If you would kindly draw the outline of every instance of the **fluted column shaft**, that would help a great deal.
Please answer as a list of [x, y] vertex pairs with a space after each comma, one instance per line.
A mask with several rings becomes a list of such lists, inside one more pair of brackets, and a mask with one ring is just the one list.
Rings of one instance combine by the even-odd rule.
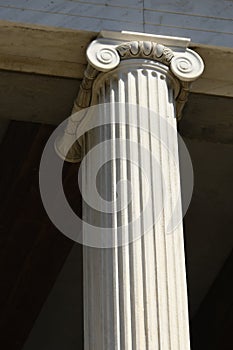
[[[83, 204], [83, 219], [85, 223], [83, 227], [84, 259], [84, 330], [85, 350], [189, 350], [189, 330], [182, 219], [178, 148], [176, 122], [187, 99], [189, 83], [201, 75], [204, 67], [201, 59], [194, 51], [187, 49], [189, 39], [156, 36], [132, 33], [114, 33], [102, 32], [103, 37], [92, 42], [87, 50], [88, 65], [74, 108], [74, 113], [88, 106], [98, 106], [84, 113], [71, 116], [63, 137], [57, 141], [56, 148], [59, 155], [69, 161], [74, 162], [83, 159], [81, 165]], [[82, 138], [77, 136], [82, 134], [79, 129], [86, 131]], [[163, 39], [168, 46], [162, 46]]]
[[[155, 62], [136, 59], [122, 62], [114, 71], [100, 75], [95, 82], [93, 99], [99, 104], [110, 103], [109, 116], [102, 110], [103, 126], [93, 130], [85, 135], [85, 153], [98, 144], [103, 145], [94, 156], [100, 159], [104, 157], [104, 153], [112, 153], [112, 161], [102, 172], [98, 184], [101, 195], [110, 194], [109, 200], [116, 200], [118, 181], [131, 182], [131, 203], [121, 210], [116, 209], [111, 215], [93, 212], [84, 202], [84, 215], [90, 223], [113, 227], [115, 231], [113, 237], [119, 244], [111, 248], [96, 248], [84, 247], [84, 284], [85, 350], [111, 350], [115, 349], [128, 350], [173, 350], [189, 349], [189, 338], [182, 223], [170, 234], [165, 233], [171, 216], [174, 201], [180, 200], [179, 170], [176, 166], [178, 162], [176, 133], [171, 131], [176, 125], [174, 97], [176, 82], [169, 72], [168, 67]], [[85, 188], [88, 196], [92, 196], [91, 190], [96, 174], [92, 173], [93, 160], [91, 156], [86, 162]], [[122, 246], [119, 239], [121, 235], [129, 238], [130, 243]], [[161, 144], [162, 140], [166, 140], [168, 147], [173, 149], [172, 156]], [[157, 159], [159, 167], [150, 157], [145, 157], [146, 150]], [[119, 194], [124, 196], [123, 200], [127, 202], [128, 189]], [[154, 225], [148, 229], [146, 220], [150, 219]], [[137, 224], [133, 227], [129, 224], [139, 217]], [[126, 124], [119, 124], [119, 113]], [[142, 206], [147, 203], [145, 216]], [[145, 181], [143, 171], [146, 171], [147, 184]], [[105, 147], [102, 141], [110, 140]], [[111, 125], [104, 125], [110, 118]], [[170, 198], [165, 197], [169, 192]]]

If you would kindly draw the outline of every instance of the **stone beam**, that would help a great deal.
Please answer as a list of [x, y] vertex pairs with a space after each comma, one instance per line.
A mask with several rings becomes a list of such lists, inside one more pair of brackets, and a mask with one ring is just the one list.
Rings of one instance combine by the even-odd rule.
[[[90, 41], [96, 38], [97, 32], [81, 31], [62, 28], [49, 27], [29, 24], [24, 24], [5, 21], [0, 21], [1, 38], [0, 36], [1, 54], [0, 69], [10, 71], [24, 72], [71, 78], [82, 79], [86, 63], [85, 51]], [[204, 61], [207, 68], [199, 80], [194, 81], [190, 89], [191, 92], [222, 96], [233, 96], [233, 81], [230, 73], [233, 69], [232, 56], [233, 48], [216, 47], [188, 42], [189, 48], [193, 49], [200, 54]]]

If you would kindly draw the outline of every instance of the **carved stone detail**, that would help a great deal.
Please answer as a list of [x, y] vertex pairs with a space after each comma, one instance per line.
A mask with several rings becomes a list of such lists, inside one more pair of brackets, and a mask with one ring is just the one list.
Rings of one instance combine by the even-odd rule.
[[185, 105], [188, 99], [189, 92], [189, 88], [190, 84], [189, 82], [181, 82], [181, 87], [180, 92], [176, 99], [176, 116], [178, 120], [180, 120], [182, 116], [182, 112]]
[[94, 40], [90, 45], [87, 50], [87, 57], [88, 61], [91, 65], [93, 67], [99, 71], [105, 72], [110, 70], [113, 69], [118, 66], [120, 62], [120, 58], [118, 53], [114, 47], [113, 45], [109, 45], [108, 42], [103, 42], [103, 40], [97, 41], [99, 40]]
[[185, 49], [187, 50], [183, 53], [178, 53], [172, 58], [171, 63], [171, 70], [175, 76], [181, 80], [182, 81], [188, 82], [192, 81], [196, 79], [203, 73], [204, 67], [203, 61], [197, 53], [189, 49]]
[[[177, 51], [177, 46], [174, 52], [171, 48], [152, 41], [133, 41], [120, 43], [117, 41], [101, 38], [92, 42], [87, 49], [87, 57], [88, 63], [81, 86], [73, 107], [72, 114], [90, 106], [92, 98], [92, 90], [94, 82], [100, 72], [107, 72], [114, 69], [119, 65], [121, 60], [132, 59], [143, 59], [152, 60], [163, 64], [170, 68], [171, 71], [180, 84], [180, 90], [176, 98], [176, 115], [177, 119], [181, 119], [181, 114], [188, 97], [190, 82], [196, 79], [202, 74], [204, 67], [201, 57], [195, 52], [189, 49], [182, 48], [182, 52]], [[56, 150], [60, 156], [71, 162], [78, 162], [81, 158], [81, 147], [78, 141], [76, 141], [76, 130], [80, 122], [76, 120], [76, 128], [74, 128], [75, 121], [71, 117], [68, 122], [63, 138], [73, 138], [75, 151], [70, 150], [66, 156], [62, 156], [66, 150], [64, 145], [62, 145], [62, 139], [57, 141]], [[73, 156], [76, 151], [76, 157]]]
[[134, 41], [130, 42], [124, 43], [116, 47], [116, 49], [120, 55], [121, 59], [140, 58], [144, 58], [158, 61], [166, 65], [169, 65], [171, 60], [174, 56], [174, 54], [172, 50], [160, 44], [154, 42], [146, 41]]
[[[80, 162], [82, 158], [82, 152], [80, 143], [76, 139], [76, 134], [77, 128], [81, 120], [73, 119], [72, 116], [75, 113], [83, 109], [88, 107], [91, 103], [92, 89], [93, 84], [96, 78], [99, 73], [99, 71], [93, 67], [88, 63], [87, 67], [84, 73], [84, 77], [80, 86], [79, 92], [77, 97], [74, 103], [71, 116], [68, 120], [66, 128], [63, 135], [57, 139], [55, 145], [55, 149], [58, 155], [63, 159], [69, 162], [74, 163]], [[71, 148], [67, 149], [67, 144], [74, 144]], [[72, 140], [66, 143], [64, 140]]]
[[90, 105], [91, 99], [92, 89], [93, 83], [95, 79], [99, 73], [99, 71], [93, 67], [89, 64], [88, 64], [86, 69], [84, 73], [84, 77], [81, 84], [79, 92], [74, 104], [74, 108], [72, 112], [72, 114], [80, 109], [88, 107]]
[[115, 68], [118, 66], [121, 60], [142, 58], [156, 61], [169, 66], [172, 72], [180, 81], [181, 89], [176, 101], [177, 118], [181, 118], [181, 112], [187, 100], [188, 92], [188, 84], [184, 83], [190, 82], [198, 78], [202, 74], [204, 67], [203, 61], [197, 53], [189, 49], [182, 53], [174, 51], [168, 47], [151, 41], [134, 41], [122, 43], [119, 45], [114, 45], [103, 39], [93, 41], [87, 50], [88, 65], [84, 74], [84, 78], [80, 88], [79, 94], [76, 100], [73, 112], [77, 111], [81, 108], [85, 108], [89, 106], [91, 102], [92, 88], [93, 83], [99, 72], [106, 72]]

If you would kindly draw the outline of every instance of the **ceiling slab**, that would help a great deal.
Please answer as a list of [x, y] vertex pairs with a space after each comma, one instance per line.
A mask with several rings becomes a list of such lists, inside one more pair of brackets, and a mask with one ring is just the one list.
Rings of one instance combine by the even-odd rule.
[[[0, 26], [1, 34], [0, 38], [1, 54], [0, 69], [41, 74], [63, 77], [82, 79], [86, 63], [86, 58], [85, 54], [88, 44], [96, 37], [98, 33], [86, 31], [82, 31], [60, 28], [23, 24], [5, 21], [0, 21]], [[191, 42], [190, 47], [196, 50], [201, 56], [205, 63], [205, 70], [201, 78], [192, 84], [191, 89], [192, 92], [225, 96], [233, 96], [233, 77], [231, 73], [233, 70], [232, 49], [192, 44]]]

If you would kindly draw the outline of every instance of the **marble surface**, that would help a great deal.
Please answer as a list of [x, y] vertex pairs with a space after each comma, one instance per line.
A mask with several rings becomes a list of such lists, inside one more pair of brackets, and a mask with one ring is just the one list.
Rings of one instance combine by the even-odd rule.
[[199, 0], [195, 1], [188, 0], [172, 1], [133, 0], [118, 0], [114, 1], [94, 0], [83, 1], [75, 0], [25, 0], [21, 1], [13, 0], [0, 0], [0, 19], [11, 21], [44, 25], [98, 32], [103, 29], [112, 30], [127, 30], [175, 36], [183, 36], [192, 38], [192, 42], [217, 46], [232, 47], [232, 29], [233, 7], [232, 1], [224, 0], [220, 2], [216, 0], [212, 1], [211, 0], [203, 1]]

